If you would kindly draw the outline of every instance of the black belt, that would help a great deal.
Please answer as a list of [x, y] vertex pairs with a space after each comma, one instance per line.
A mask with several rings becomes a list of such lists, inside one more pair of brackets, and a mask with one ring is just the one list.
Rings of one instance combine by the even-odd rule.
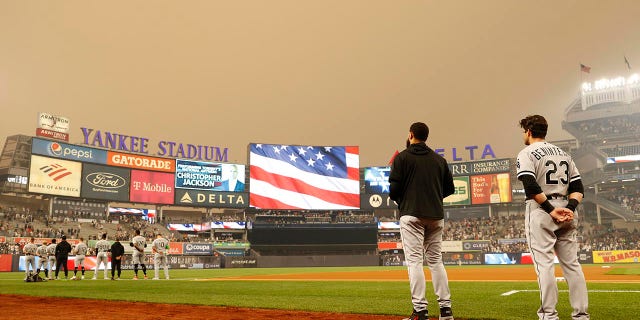
[[567, 200], [567, 197], [568, 196], [557, 193], [552, 194], [546, 195], [547, 199], [563, 200]]

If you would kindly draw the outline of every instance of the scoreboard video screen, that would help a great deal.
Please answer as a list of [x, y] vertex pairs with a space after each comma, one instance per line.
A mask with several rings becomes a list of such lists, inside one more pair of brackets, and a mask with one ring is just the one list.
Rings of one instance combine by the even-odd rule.
[[391, 168], [392, 167], [386, 166], [384, 167], [366, 167], [364, 170], [364, 185], [366, 194], [389, 194], [389, 176]]

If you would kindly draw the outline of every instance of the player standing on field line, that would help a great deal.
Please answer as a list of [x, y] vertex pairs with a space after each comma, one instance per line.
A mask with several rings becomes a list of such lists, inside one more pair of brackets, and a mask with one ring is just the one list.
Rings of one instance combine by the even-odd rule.
[[[30, 237], [29, 243], [25, 244], [23, 248], [23, 252], [25, 255], [25, 277], [24, 281], [29, 280], [32, 271], [35, 275], [36, 271], [35, 256], [38, 248], [34, 241], [35, 241], [34, 237]], [[31, 268], [31, 272], [30, 271]]]
[[[47, 253], [48, 257], [47, 259], [49, 271], [50, 272], [48, 277], [49, 281], [54, 279], [54, 268], [56, 264], [56, 258], [55, 254], [56, 250], [56, 245], [57, 239], [53, 238], [50, 242], [52, 243], [47, 246]], [[47, 274], [47, 269], [45, 269], [45, 274]]]
[[68, 278], [68, 268], [67, 264], [68, 256], [71, 250], [71, 246], [66, 240], [66, 235], [62, 235], [60, 243], [57, 244], [55, 249], [56, 261], [56, 267], [55, 276], [57, 280], [58, 278], [59, 272], [61, 268], [64, 270], [65, 280]]
[[154, 254], [154, 276], [153, 280], [159, 280], [159, 267], [162, 265], [164, 269], [165, 279], [169, 280], [169, 272], [167, 262], [167, 250], [169, 245], [169, 241], [161, 236], [163, 234], [158, 233], [156, 239], [152, 243], [152, 250]]
[[134, 269], [135, 275], [133, 279], [138, 281], [138, 265], [141, 264], [144, 276], [144, 279], [148, 279], [147, 274], [147, 270], [145, 264], [145, 258], [144, 249], [147, 245], [144, 237], [140, 235], [140, 230], [136, 228], [135, 232], [136, 236], [135, 235], [130, 244], [134, 249], [132, 256], [132, 262], [134, 265]]
[[39, 257], [37, 265], [36, 274], [39, 274], [40, 270], [44, 269], [46, 279], [48, 277], [47, 262], [47, 242], [43, 241], [41, 245], [37, 247], [36, 254]]
[[390, 186], [389, 197], [397, 203], [400, 213], [400, 230], [403, 248], [407, 265], [413, 310], [409, 320], [424, 320], [428, 319], [424, 265], [425, 258], [431, 274], [434, 291], [437, 296], [440, 314], [439, 320], [453, 320], [448, 277], [442, 259], [442, 233], [444, 226], [443, 198], [455, 193], [453, 179], [446, 160], [431, 149], [425, 143], [429, 134], [429, 128], [425, 123], [417, 122], [410, 126], [406, 149], [398, 154], [393, 160], [389, 178]]
[[569, 288], [570, 303], [573, 309], [572, 319], [589, 319], [588, 306], [588, 295], [585, 278], [578, 260], [578, 245], [576, 241], [577, 227], [575, 210], [583, 198], [584, 189], [579, 172], [570, 156], [560, 148], [545, 141], [548, 127], [546, 119], [539, 115], [533, 115], [520, 120], [525, 147], [517, 156], [517, 177], [523, 184], [526, 196], [525, 231], [538, 279], [541, 304], [537, 312], [540, 320], [559, 320], [556, 308], [558, 300], [558, 290], [554, 272], [554, 251], [558, 259]]
[[[117, 238], [113, 244], [112, 244], [109, 252], [111, 256], [112, 265], [111, 274], [111, 280], [119, 280], [121, 275], [121, 266], [125, 251], [124, 248]], [[117, 270], [117, 279], [115, 276]]]
[[84, 279], [85, 271], [85, 262], [86, 254], [88, 249], [87, 245], [82, 241], [84, 240], [81, 236], [79, 239], [79, 243], [75, 245], [75, 246], [72, 250], [72, 254], [75, 254], [74, 265], [74, 276], [70, 279], [74, 280], [78, 280], [77, 275], [78, 267], [81, 266], [81, 278], [79, 279]]
[[96, 251], [97, 255], [96, 262], [96, 268], [92, 280], [96, 280], [99, 269], [101, 262], [104, 266], [104, 280], [108, 279], [108, 252], [110, 248], [110, 243], [106, 239], [107, 235], [106, 233], [101, 235], [101, 239], [96, 244]]

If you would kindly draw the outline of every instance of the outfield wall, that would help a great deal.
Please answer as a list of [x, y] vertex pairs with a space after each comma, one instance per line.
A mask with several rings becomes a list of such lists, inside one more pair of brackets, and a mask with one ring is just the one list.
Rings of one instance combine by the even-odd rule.
[[[169, 269], [206, 269], [229, 268], [264, 268], [287, 267], [338, 267], [361, 266], [405, 266], [404, 256], [400, 254], [372, 255], [319, 255], [297, 256], [240, 256], [188, 255], [168, 255]], [[445, 265], [487, 265], [510, 264], [533, 264], [530, 253], [487, 253], [466, 251], [464, 252], [443, 252], [443, 261]], [[589, 251], [579, 252], [578, 257], [579, 261], [584, 264], [613, 264], [636, 263], [640, 262], [640, 250], [615, 250], [611, 251]], [[0, 272], [24, 271], [24, 255], [0, 255]], [[95, 256], [87, 256], [85, 261], [87, 270], [95, 270]], [[123, 270], [132, 270], [131, 256], [127, 254], [122, 265]], [[153, 268], [153, 258], [152, 254], [146, 254], [146, 261], [149, 269]], [[74, 256], [70, 256], [67, 263], [69, 270], [73, 270], [74, 264]]]
[[278, 267], [330, 267], [363, 266], [380, 266], [380, 259], [378, 255], [341, 255], [323, 256], [317, 255], [319, 256], [261, 256], [257, 257], [257, 267], [263, 267], [267, 268]]

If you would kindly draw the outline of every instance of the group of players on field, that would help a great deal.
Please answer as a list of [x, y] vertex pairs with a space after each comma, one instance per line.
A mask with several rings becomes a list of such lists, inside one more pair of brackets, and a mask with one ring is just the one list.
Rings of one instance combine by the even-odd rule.
[[[23, 248], [25, 256], [25, 281], [30, 282], [40, 278], [39, 271], [44, 270], [45, 279], [52, 280], [58, 280], [60, 270], [64, 270], [64, 279], [68, 279], [67, 261], [69, 254], [75, 255], [74, 262], [74, 274], [71, 280], [85, 279], [85, 259], [89, 249], [81, 236], [78, 243], [73, 247], [66, 241], [64, 234], [58, 244], [56, 239], [52, 239], [50, 245], [45, 241], [40, 246], [36, 245], [33, 236]], [[117, 240], [111, 244], [107, 239], [107, 235], [103, 233], [95, 245], [96, 259], [96, 266], [92, 279], [96, 281], [101, 264], [104, 270], [104, 279], [109, 279], [108, 272], [109, 257], [111, 257], [111, 280], [119, 280], [121, 275], [121, 267], [125, 251], [123, 245]], [[159, 267], [164, 269], [165, 279], [169, 279], [167, 256], [170, 242], [159, 233], [156, 238], [151, 244], [154, 257], [154, 280], [159, 280]], [[148, 279], [144, 250], [147, 246], [146, 239], [140, 235], [140, 230], [136, 230], [135, 235], [129, 245], [134, 248], [132, 256], [132, 262], [134, 266], [134, 280], [138, 280], [138, 267], [141, 266], [144, 279]], [[37, 268], [35, 256], [39, 257]], [[79, 268], [81, 273], [77, 275]]]

